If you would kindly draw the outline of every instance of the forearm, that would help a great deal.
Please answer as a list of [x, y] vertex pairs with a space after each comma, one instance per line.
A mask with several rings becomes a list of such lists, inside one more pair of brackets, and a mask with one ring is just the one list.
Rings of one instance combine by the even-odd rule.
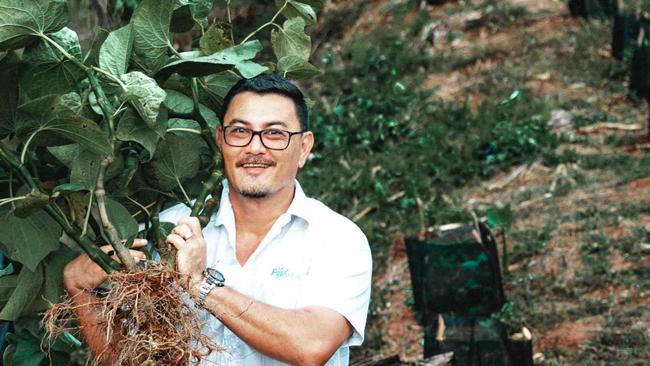
[[112, 359], [109, 344], [106, 331], [107, 330], [106, 321], [100, 314], [96, 306], [97, 298], [91, 293], [84, 290], [72, 288], [66, 288], [67, 293], [72, 300], [73, 307], [78, 323], [79, 328], [86, 343], [93, 354], [95, 355], [102, 365], [107, 366], [112, 365]]
[[262, 353], [284, 362], [295, 365], [323, 365], [331, 355], [351, 333], [351, 327], [345, 318], [331, 310], [318, 308], [286, 309], [275, 307], [252, 299], [228, 287], [214, 289], [207, 297], [205, 303], [206, 308], [213, 314], [227, 327], [245, 342]]

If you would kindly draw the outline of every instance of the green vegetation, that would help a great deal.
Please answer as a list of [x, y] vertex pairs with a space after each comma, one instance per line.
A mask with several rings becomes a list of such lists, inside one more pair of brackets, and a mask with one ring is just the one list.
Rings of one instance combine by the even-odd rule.
[[[422, 200], [426, 226], [468, 220], [473, 209], [480, 217], [499, 202], [512, 207], [515, 221], [508, 232], [510, 272], [503, 278], [508, 302], [496, 316], [514, 330], [526, 325], [537, 338], [579, 319], [593, 319], [599, 330], [579, 350], [547, 344], [542, 364], [647, 364], [649, 337], [640, 326], [650, 321], [645, 305], [650, 284], [647, 261], [650, 233], [638, 218], [650, 214], [643, 190], [633, 191], [640, 196], [617, 202], [626, 184], [648, 176], [649, 158], [647, 152], [628, 153], [637, 144], [637, 136], [631, 133], [594, 137], [577, 133], [576, 129], [602, 122], [638, 123], [641, 105], [625, 102], [630, 55], [620, 63], [607, 56], [611, 27], [609, 20], [574, 21], [554, 14], [545, 28], [542, 15], [504, 2], [489, 0], [448, 6], [435, 14], [415, 1], [394, 2], [381, 9], [368, 26], [358, 26], [368, 10], [360, 1], [338, 2], [332, 11], [319, 14], [320, 22], [306, 29], [313, 32], [314, 63], [323, 74], [302, 84], [314, 103], [311, 120], [317, 143], [309, 163], [299, 177], [306, 191], [360, 224], [372, 246], [376, 274], [382, 275], [390, 258], [389, 247], [397, 230], [412, 234], [419, 230], [417, 200]], [[109, 77], [96, 76], [118, 114], [116, 135], [120, 144], [117, 173], [107, 171], [111, 201], [143, 219], [143, 210], [162, 193], [172, 201], [185, 200], [173, 175], [164, 189], [153, 187], [142, 173], [167, 151], [157, 135], [151, 140], [123, 138], [138, 131], [119, 129], [131, 119], [143, 120], [136, 99], [124, 98]], [[24, 80], [13, 71], [17, 63], [37, 62], [47, 43], [34, 42], [20, 55], [0, 54], [2, 85], [26, 85], [17, 101], [14, 90], [0, 92], [10, 110], [55, 90], [64, 96], [52, 101], [55, 106], [67, 108], [98, 126], [104, 141], [110, 130], [91, 84], [70, 59], [62, 58], [50, 46], [47, 63], [76, 80], [72, 86], [62, 77], [49, 91], [38, 87], [40, 74]], [[64, 207], [87, 207], [94, 182], [82, 168], [97, 162], [84, 154], [74, 166], [65, 149], [34, 138], [28, 124], [19, 131], [0, 117], [0, 136], [16, 135], [19, 152], [25, 151], [26, 170], [38, 180], [40, 190], [52, 197], [56, 186], [60, 192], [54, 201]], [[53, 288], [43, 278], [61, 281], [53, 275], [74, 252], [55, 241], [39, 257], [14, 260], [13, 272], [0, 275], [1, 284], [28, 284], [21, 293]], [[200, 128], [198, 121], [185, 118], [196, 110], [190, 81], [173, 76], [161, 86], [167, 95], [161, 103], [170, 114], [167, 128]], [[549, 180], [534, 181], [493, 193], [478, 189], [484, 182], [509, 171], [512, 166], [535, 162], [547, 170], [536, 175], [555, 176], [555, 169], [564, 164], [570, 179], [560, 180], [549, 198]], [[199, 76], [199, 114], [213, 126], [223, 90], [239, 76], [231, 72], [215, 77]], [[374, 289], [365, 347], [353, 350], [355, 359], [377, 354], [388, 342], [377, 317], [390, 300], [385, 289]], [[212, 162], [208, 144], [198, 135], [169, 131], [171, 144], [196, 146], [195, 155], [204, 157], [192, 172], [179, 178], [187, 194], [193, 198], [201, 189], [190, 184], [200, 172], [206, 175]], [[273, 4], [244, 2], [241, 6], [255, 16], [239, 18], [233, 37], [240, 41], [259, 26], [254, 20], [270, 18], [276, 10]], [[484, 16], [448, 30], [440, 39], [446, 46], [433, 45], [426, 28], [475, 9]], [[18, 174], [0, 169], [0, 190], [3, 198], [28, 196]], [[546, 123], [555, 108], [572, 112], [575, 129], [565, 134], [550, 130]], [[17, 326], [13, 341], [39, 335], [36, 321], [27, 318]], [[251, 61], [263, 66], [273, 59], [273, 46], [262, 38], [263, 49]], [[89, 215], [88, 235], [96, 242], [105, 241], [100, 225]], [[84, 64], [101, 67], [101, 46], [92, 47]], [[133, 2], [122, 0], [109, 16], [121, 20]], [[142, 70], [148, 78], [157, 74], [132, 58], [125, 71]], [[207, 34], [228, 38], [230, 27], [222, 22], [219, 27], [205, 29]], [[481, 32], [505, 39], [486, 46], [475, 37]], [[468, 203], [467, 189], [480, 191], [479, 203]], [[47, 303], [30, 298], [29, 311], [46, 308]], [[43, 213], [38, 230], [55, 227]], [[636, 223], [615, 238], [612, 233], [630, 221]], [[84, 223], [86, 210], [68, 219]], [[23, 114], [36, 109], [34, 103], [17, 109]], [[27, 265], [40, 269], [39, 274], [28, 276]], [[68, 53], [79, 59], [75, 41]], [[297, 19], [284, 28], [303, 28]], [[458, 85], [449, 79], [434, 76], [457, 75]], [[45, 294], [53, 302], [61, 292]], [[446, 47], [455, 41], [470, 46]], [[454, 85], [452, 96], [440, 96]], [[534, 205], [517, 208], [527, 200]], [[139, 204], [128, 203], [127, 194]], [[57, 343], [52, 357], [59, 357]], [[84, 149], [103, 149], [92, 144]]]
[[[0, 151], [0, 249], [10, 262], [0, 275], [0, 320], [13, 322], [13, 332], [3, 359], [5, 365], [46, 364], [48, 352], [54, 364], [68, 364], [69, 349], [80, 344], [70, 333], [64, 333], [52, 342], [50, 351], [39, 352], [43, 333], [38, 324], [39, 314], [61, 300], [63, 266], [82, 251], [108, 273], [122, 270], [141, 275], [133, 260], [127, 249], [136, 236], [146, 237], [162, 256], [163, 263], [173, 268], [175, 256], [164, 242], [168, 227], [157, 219], [160, 209], [179, 202], [186, 203], [205, 224], [218, 203], [205, 197], [216, 194], [221, 180], [220, 157], [214, 138], [218, 110], [227, 91], [238, 80], [273, 71], [292, 79], [305, 79], [320, 73], [310, 62], [311, 39], [303, 30], [316, 21], [313, 5], [322, 5], [322, 1], [279, 1], [272, 9], [271, 17], [241, 38], [233, 29], [229, 0], [224, 20], [208, 19], [214, 4], [212, 0], [185, 2], [146, 0], [114, 3], [109, 16], [117, 23], [115, 29], [97, 28], [93, 42], [82, 52], [79, 34], [66, 26], [75, 14], [69, 14], [67, 0], [6, 0], [0, 8]], [[163, 338], [168, 339], [180, 356], [147, 346], [138, 347], [138, 327], [127, 331], [137, 353], [146, 349], [159, 361], [185, 359], [190, 355], [189, 349], [206, 345], [184, 334], [174, 339], [180, 323], [193, 317], [169, 316], [165, 311], [192, 312], [177, 305], [184, 303], [179, 292], [171, 303], [161, 303], [152, 316], [141, 317], [162, 322]], [[191, 32], [193, 51], [181, 52], [174, 47], [176, 33]], [[136, 304], [126, 317], [107, 326], [121, 329], [130, 317], [142, 316]], [[123, 266], [98, 248], [109, 242]], [[144, 356], [117, 352], [132, 363]], [[270, 38], [266, 53], [258, 37]], [[137, 221], [148, 222], [144, 231], [139, 232]], [[153, 295], [138, 292], [136, 300]], [[120, 288], [120, 282], [114, 279], [111, 289]], [[159, 286], [172, 292], [174, 286]]]

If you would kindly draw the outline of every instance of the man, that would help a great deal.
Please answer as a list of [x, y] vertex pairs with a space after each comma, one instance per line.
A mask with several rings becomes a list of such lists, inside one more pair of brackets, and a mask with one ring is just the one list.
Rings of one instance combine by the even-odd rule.
[[[226, 351], [211, 355], [210, 361], [224, 365], [349, 365], [349, 347], [362, 343], [369, 300], [371, 275], [371, 256], [366, 238], [356, 225], [319, 202], [306, 197], [295, 177], [306, 162], [313, 145], [314, 137], [308, 129], [308, 111], [302, 94], [296, 86], [279, 76], [262, 75], [252, 79], [239, 81], [226, 96], [216, 139], [222, 154], [227, 179], [218, 211], [202, 231], [197, 218], [188, 218], [190, 209], [182, 205], [174, 206], [161, 214], [161, 220], [178, 224], [166, 240], [178, 250], [177, 265], [179, 271], [189, 277], [187, 291], [199, 299], [205, 309], [212, 314], [205, 329]], [[67, 266], [64, 275], [66, 288], [71, 296], [82, 294], [102, 283], [106, 275], [83, 254]], [[88, 329], [84, 334], [92, 349], [101, 349], [102, 341], [93, 347], [93, 339], [102, 337]], [[96, 316], [92, 314], [78, 314], [80, 318]]]

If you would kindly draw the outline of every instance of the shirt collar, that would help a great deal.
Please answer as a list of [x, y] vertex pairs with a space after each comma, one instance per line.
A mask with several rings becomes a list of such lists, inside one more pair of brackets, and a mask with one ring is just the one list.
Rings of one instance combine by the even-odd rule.
[[[305, 194], [299, 182], [295, 179], [295, 186], [294, 197], [289, 207], [286, 212], [288, 215], [297, 217], [304, 220], [309, 225], [311, 217], [309, 207], [309, 200]], [[225, 178], [222, 182], [223, 188], [219, 207], [218, 211], [213, 220], [215, 226], [225, 225], [228, 222], [234, 222], [234, 214], [229, 197], [229, 186], [227, 181]]]

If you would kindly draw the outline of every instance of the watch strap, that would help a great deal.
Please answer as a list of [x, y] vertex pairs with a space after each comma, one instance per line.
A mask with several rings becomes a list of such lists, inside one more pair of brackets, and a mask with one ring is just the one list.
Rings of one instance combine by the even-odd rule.
[[216, 287], [218, 287], [217, 283], [210, 281], [206, 278], [204, 278], [199, 285], [198, 300], [197, 305], [201, 306], [199, 307], [204, 307], [205, 300], [208, 294]]

